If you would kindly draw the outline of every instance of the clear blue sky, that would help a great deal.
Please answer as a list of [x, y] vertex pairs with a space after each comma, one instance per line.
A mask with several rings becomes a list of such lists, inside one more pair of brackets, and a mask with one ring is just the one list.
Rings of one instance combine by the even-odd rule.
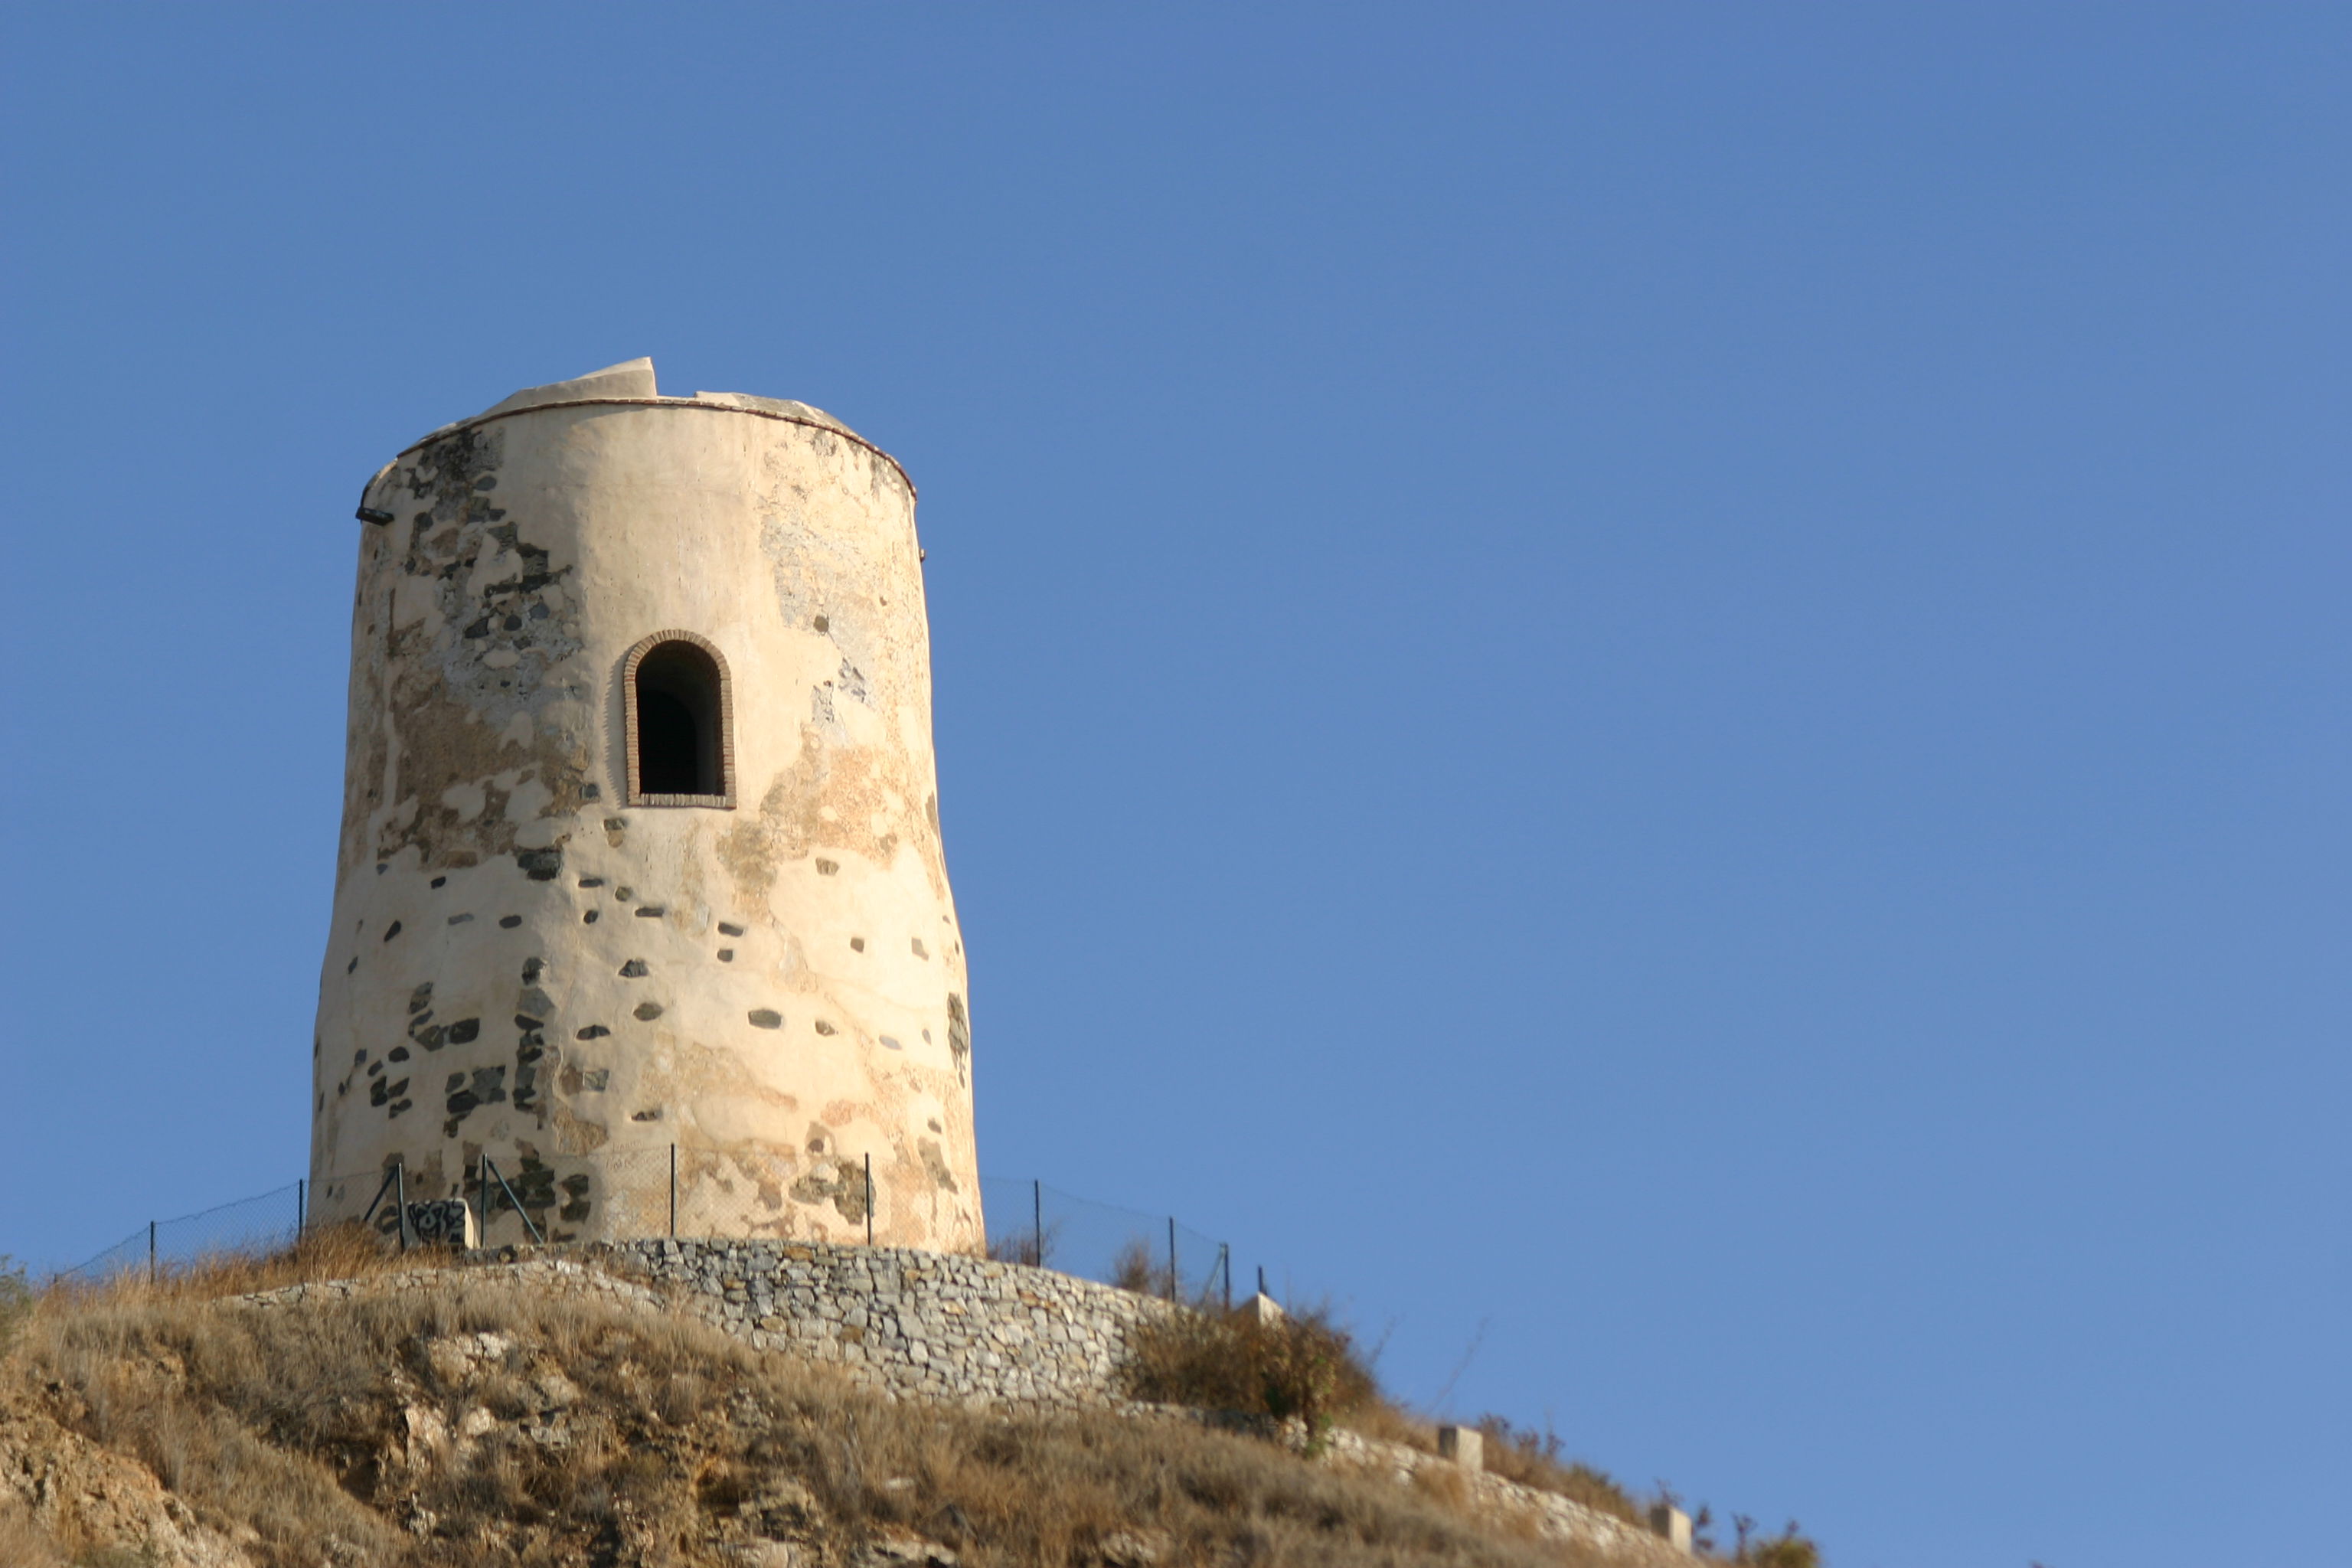
[[142, 1222], [291, 1180], [305, 1160], [309, 1024], [331, 885], [357, 489], [404, 443], [523, 386], [651, 353], [668, 390], [744, 389], [815, 402], [903, 458], [922, 489], [948, 847], [971, 953], [983, 1165], [1184, 1218], [1355, 1314], [1402, 1394], [1432, 1398], [1487, 1322], [1450, 1407], [1542, 1423], [1609, 1470], [1818, 1533], [1838, 1568], [2343, 1562], [2352, 1451], [2347, 1033], [2347, 414], [2352, 414], [2352, 11], [2317, 6], [929, 7], [10, 6], [0, 25], [0, 295], [5, 503], [0, 1250], [67, 1263]]

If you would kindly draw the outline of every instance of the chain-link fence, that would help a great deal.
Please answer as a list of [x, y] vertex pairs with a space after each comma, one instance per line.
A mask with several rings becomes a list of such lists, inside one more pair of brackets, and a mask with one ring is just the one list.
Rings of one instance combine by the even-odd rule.
[[916, 1235], [945, 1239], [971, 1235], [975, 1197], [984, 1212], [988, 1255], [1176, 1300], [1231, 1301], [1233, 1283], [1227, 1246], [1174, 1218], [1078, 1197], [1038, 1181], [982, 1177], [977, 1195], [917, 1159], [874, 1163], [868, 1155], [812, 1151], [805, 1156], [703, 1151], [665, 1144], [599, 1152], [580, 1160], [473, 1161], [461, 1169], [394, 1167], [295, 1184], [179, 1218], [153, 1221], [58, 1279], [92, 1281], [139, 1269], [153, 1274], [226, 1256], [267, 1253], [292, 1244], [305, 1226], [362, 1220], [390, 1238], [415, 1239], [415, 1225], [445, 1223], [422, 1207], [463, 1198], [472, 1211], [480, 1245], [587, 1239], [765, 1236], [852, 1244]]
[[289, 1246], [301, 1231], [306, 1183], [299, 1182], [174, 1219], [152, 1221], [79, 1267], [60, 1272], [60, 1279], [94, 1281], [141, 1269], [150, 1274], [220, 1257], [265, 1253]]
[[1233, 1289], [1229, 1247], [1168, 1216], [1081, 1198], [1039, 1182], [982, 1178], [990, 1255], [1177, 1300], [1230, 1301]]

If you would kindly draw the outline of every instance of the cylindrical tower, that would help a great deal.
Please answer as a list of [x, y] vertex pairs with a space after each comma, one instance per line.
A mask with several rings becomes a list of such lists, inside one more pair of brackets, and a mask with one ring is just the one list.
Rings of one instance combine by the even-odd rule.
[[551, 1240], [664, 1234], [730, 1235], [875, 1241], [953, 1250], [981, 1244], [965, 961], [939, 836], [925, 602], [911, 486], [896, 461], [815, 408], [736, 394], [661, 398], [647, 360], [520, 394], [405, 450], [366, 486], [353, 620], [345, 806], [314, 1048], [313, 1213], [355, 1218], [396, 1163], [411, 1200], [472, 1194], [486, 1153]]

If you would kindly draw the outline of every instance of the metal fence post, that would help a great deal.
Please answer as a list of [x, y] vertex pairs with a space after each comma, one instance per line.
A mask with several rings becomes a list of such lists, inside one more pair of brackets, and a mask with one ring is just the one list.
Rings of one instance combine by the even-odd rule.
[[669, 1147], [668, 1199], [668, 1237], [674, 1241], [677, 1235], [677, 1146], [674, 1142]]
[[1179, 1299], [1177, 1245], [1176, 1240], [1177, 1222], [1172, 1215], [1169, 1219], [1169, 1250], [1170, 1265], [1169, 1286], [1169, 1300], [1172, 1302]]
[[1042, 1180], [1033, 1180], [1033, 1232], [1034, 1239], [1034, 1254], [1031, 1261], [1039, 1268], [1045, 1265], [1045, 1250], [1042, 1223]]
[[409, 1248], [409, 1229], [404, 1182], [404, 1161], [399, 1161], [394, 1165], [395, 1191], [400, 1249], [404, 1253]]
[[297, 1224], [296, 1228], [298, 1240], [304, 1233], [306, 1226], [307, 1206], [307, 1179], [297, 1179]]
[[157, 1223], [151, 1219], [149, 1227], [148, 1248], [151, 1284], [156, 1281], [158, 1275], [157, 1252]]
[[870, 1248], [874, 1244], [874, 1193], [871, 1170], [871, 1155], [868, 1152], [864, 1157], [866, 1244]]
[[1223, 1308], [1229, 1314], [1232, 1308], [1232, 1290], [1229, 1244], [1220, 1242], [1218, 1268], [1222, 1278]]

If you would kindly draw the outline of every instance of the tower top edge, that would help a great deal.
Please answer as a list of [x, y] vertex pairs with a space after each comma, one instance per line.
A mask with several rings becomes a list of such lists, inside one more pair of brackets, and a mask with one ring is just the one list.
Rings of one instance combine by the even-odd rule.
[[913, 495], [915, 484], [897, 458], [825, 411], [798, 401], [736, 393], [699, 391], [689, 397], [664, 396], [658, 391], [652, 359], [646, 357], [610, 366], [580, 377], [520, 390], [480, 413], [438, 427], [401, 449], [394, 461], [439, 439], [466, 429], [523, 414], [587, 406], [629, 406], [690, 409], [742, 414], [830, 432], [867, 449], [891, 466]]

